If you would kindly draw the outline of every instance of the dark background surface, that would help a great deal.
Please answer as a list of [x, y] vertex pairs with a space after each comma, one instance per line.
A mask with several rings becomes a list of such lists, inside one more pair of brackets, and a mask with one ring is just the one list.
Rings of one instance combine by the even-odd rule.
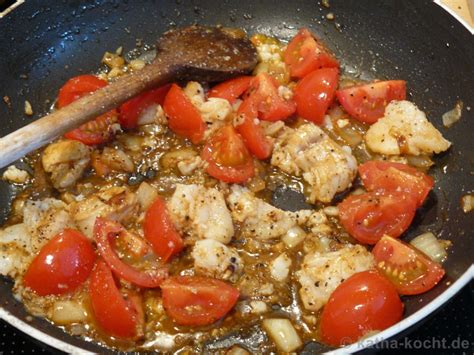
[[[387, 349], [386, 347], [390, 347], [391, 341], [387, 346], [362, 352], [366, 354], [374, 354], [378, 353], [391, 354], [407, 353], [458, 354], [474, 354], [474, 323], [473, 319], [474, 311], [474, 281], [465, 287], [439, 311], [417, 327], [415, 330], [410, 330], [406, 340], [403, 336], [398, 342], [399, 349]], [[3, 321], [0, 321], [0, 354], [63, 354], [54, 349], [31, 338], [27, 335], [19, 331]], [[427, 343], [436, 347], [432, 349], [419, 349], [417, 345], [421, 342], [419, 341], [428, 341]], [[451, 348], [441, 349], [435, 345], [437, 340], [438, 345], [442, 339], [446, 339], [446, 345], [455, 345]], [[466, 348], [455, 348], [458, 341], [464, 341], [469, 341], [470, 346]], [[434, 338], [436, 341], [429, 341]], [[410, 345], [413, 349], [408, 349]]]

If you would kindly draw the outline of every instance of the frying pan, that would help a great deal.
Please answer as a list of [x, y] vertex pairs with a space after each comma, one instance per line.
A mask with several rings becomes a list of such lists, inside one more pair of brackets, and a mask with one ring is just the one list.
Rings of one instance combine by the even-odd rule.
[[[445, 267], [447, 275], [439, 285], [426, 294], [405, 299], [406, 317], [402, 322], [367, 340], [373, 342], [389, 338], [417, 323], [444, 303], [473, 277], [473, 214], [463, 214], [460, 205], [461, 197], [474, 189], [473, 175], [474, 151], [474, 42], [470, 33], [431, 1], [376, 1], [364, 0], [342, 1], [331, 0], [329, 10], [316, 1], [285, 1], [263, 0], [216, 1], [211, 0], [191, 1], [180, 0], [172, 1], [83, 1], [29, 0], [0, 20], [0, 70], [1, 94], [9, 97], [11, 105], [0, 103], [0, 135], [4, 135], [39, 117], [48, 110], [60, 86], [71, 76], [95, 71], [104, 52], [122, 46], [128, 51], [136, 46], [137, 40], [151, 45], [167, 28], [195, 23], [232, 26], [289, 39], [299, 27], [309, 27], [334, 51], [347, 71], [364, 79], [400, 78], [407, 81], [409, 96], [454, 145], [448, 152], [436, 157], [436, 165], [431, 172], [437, 183], [425, 206], [417, 214], [414, 224], [406, 234], [405, 241], [427, 230], [453, 242]], [[10, 281], [0, 279], [0, 315], [10, 323], [45, 343], [68, 352], [93, 351], [102, 353], [107, 350], [99, 346], [68, 335], [44, 320], [28, 317], [22, 305], [12, 297]], [[448, 130], [441, 125], [441, 114], [452, 108], [457, 100], [462, 100], [465, 108], [461, 120]], [[2, 182], [0, 186], [0, 219], [7, 216], [10, 202], [17, 190]], [[306, 354], [330, 349], [317, 344], [306, 344]], [[28, 118], [23, 112], [25, 99], [32, 104], [34, 115]], [[248, 346], [254, 338], [247, 339], [242, 335], [229, 336], [230, 341], [245, 340]], [[349, 346], [345, 351], [358, 351], [371, 342]], [[336, 15], [332, 22], [324, 17], [329, 11]], [[219, 348], [219, 342], [207, 345], [209, 350]]]

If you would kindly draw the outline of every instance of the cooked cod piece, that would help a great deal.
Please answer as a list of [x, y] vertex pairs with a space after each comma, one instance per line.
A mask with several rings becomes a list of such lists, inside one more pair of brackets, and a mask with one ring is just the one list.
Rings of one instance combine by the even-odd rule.
[[360, 245], [348, 245], [336, 251], [325, 253], [321, 253], [317, 251], [306, 255], [300, 269], [296, 274], [301, 286], [299, 293], [305, 308], [311, 311], [317, 311], [326, 304], [331, 294], [336, 288], [341, 283], [355, 273], [364, 271], [373, 268], [375, 264], [372, 254], [364, 247]]
[[9, 276], [13, 278], [24, 273], [25, 270], [29, 263], [28, 261], [31, 257], [31, 250], [30, 237], [28, 229], [24, 223], [20, 223], [6, 228], [0, 231], [0, 275]]
[[203, 186], [194, 184], [187, 185], [181, 184], [177, 184], [176, 189], [168, 204], [168, 208], [172, 219], [178, 230], [196, 239], [213, 239], [225, 244], [230, 242], [234, 234], [234, 227], [230, 213], [226, 205], [224, 197], [222, 192], [214, 188], [207, 188]]
[[427, 120], [425, 113], [418, 109], [416, 105], [408, 101], [393, 101], [386, 107], [384, 116], [370, 127], [365, 136], [365, 141], [369, 149], [374, 152], [389, 155], [409, 154], [410, 155], [429, 155], [445, 151], [450, 147], [451, 143], [443, 137], [441, 133]]
[[136, 195], [125, 187], [114, 187], [105, 189], [80, 201], [70, 204], [70, 212], [80, 231], [86, 236], [91, 239], [93, 238], [93, 228], [97, 217], [107, 218], [121, 223], [125, 223], [136, 217], [140, 208]]
[[318, 237], [331, 234], [331, 228], [323, 211], [306, 210], [302, 210], [294, 212], [286, 211], [277, 208], [257, 197], [248, 189], [236, 184], [230, 187], [231, 192], [227, 197], [227, 201], [230, 208], [233, 220], [242, 224], [241, 232], [245, 236], [258, 239], [262, 241], [288, 237], [292, 239], [291, 234], [306, 234], [300, 227], [305, 227], [314, 235]]
[[19, 184], [27, 182], [29, 178], [29, 175], [27, 171], [19, 169], [14, 165], [12, 165], [7, 168], [3, 174], [2, 178], [12, 183], [19, 183]]
[[52, 198], [47, 198], [39, 201], [29, 200], [26, 201], [23, 209], [23, 222], [28, 230], [31, 240], [30, 238], [31, 251], [35, 253], [40, 250], [43, 245], [53, 237], [64, 230], [66, 228], [77, 228], [67, 209], [69, 207], [63, 201]]
[[61, 189], [69, 187], [75, 184], [78, 179], [81, 178], [90, 161], [90, 149], [81, 142], [73, 140], [62, 140], [47, 146], [42, 155], [42, 164], [45, 171], [51, 174], [51, 180], [55, 188]]
[[243, 263], [238, 253], [235, 249], [224, 244], [216, 240], [210, 239], [205, 239], [196, 241], [191, 254], [194, 260], [194, 268], [197, 273], [216, 278], [227, 280], [235, 281], [241, 272], [243, 267]]
[[297, 176], [300, 176], [311, 185], [311, 192], [308, 200], [312, 203], [319, 201], [327, 203], [331, 201], [336, 193], [346, 190], [351, 184], [356, 175], [357, 169], [357, 163], [349, 148], [342, 147], [330, 138], [317, 126], [313, 124], [304, 124], [296, 129], [286, 128], [280, 136], [276, 139], [272, 156], [271, 164], [279, 168], [286, 173]]

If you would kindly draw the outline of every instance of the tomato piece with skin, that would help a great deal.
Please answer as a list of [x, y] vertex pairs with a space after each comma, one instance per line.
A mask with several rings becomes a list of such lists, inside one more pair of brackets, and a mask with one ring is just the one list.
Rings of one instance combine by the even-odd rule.
[[167, 276], [167, 269], [161, 268], [148, 273], [144, 271], [141, 271], [127, 264], [121, 260], [113, 248], [110, 238], [115, 236], [124, 231], [124, 228], [118, 223], [99, 217], [96, 220], [93, 233], [96, 241], [99, 253], [107, 264], [119, 277], [136, 285], [147, 288], [155, 288], [159, 286]]
[[138, 309], [139, 305], [136, 296], [125, 299], [121, 293], [117, 286], [111, 270], [103, 260], [99, 260], [96, 265], [92, 273], [89, 288], [89, 293], [94, 317], [99, 326], [109, 335], [122, 338], [135, 338], [140, 332], [140, 328], [144, 323], [143, 313]]
[[381, 331], [391, 326], [401, 320], [404, 307], [396, 290], [390, 282], [376, 271], [372, 270], [356, 273], [339, 285], [331, 295], [322, 312], [320, 325], [321, 337], [323, 342], [334, 346], [347, 345], [355, 342], [363, 336], [372, 331]]
[[445, 272], [441, 265], [431, 260], [421, 252], [409, 245], [393, 238], [389, 236], [383, 236], [375, 246], [372, 252], [376, 261], [378, 270], [390, 280], [401, 295], [414, 295], [426, 292], [435, 286], [443, 277]]
[[228, 100], [232, 104], [248, 89], [253, 78], [252, 76], [243, 76], [223, 82], [215, 86], [209, 91], [208, 96], [210, 98], [220, 98]]
[[24, 276], [23, 281], [24, 285], [30, 288], [37, 294], [41, 296], [52, 295], [60, 295], [73, 291], [87, 280], [94, 266], [96, 255], [92, 246], [88, 239], [81, 233], [72, 229], [66, 229], [54, 237], [43, 246], [37, 256], [33, 259]]
[[303, 27], [290, 42], [284, 54], [284, 61], [289, 66], [291, 77], [302, 78], [311, 72], [317, 69], [333, 67], [338, 68], [339, 64], [337, 60], [321, 42], [315, 38], [309, 30]]
[[197, 144], [201, 142], [203, 138], [206, 126], [197, 108], [192, 103], [181, 88], [177, 84], [172, 84], [170, 89], [167, 94], [164, 101], [163, 108], [168, 118], [168, 124], [171, 130], [177, 134], [190, 139], [192, 143]]
[[239, 107], [238, 114], [242, 119], [241, 123], [235, 127], [237, 131], [242, 137], [247, 148], [257, 159], [267, 159], [271, 155], [273, 148], [273, 143], [265, 134], [263, 129], [258, 122], [257, 115], [258, 114], [256, 106], [252, 100], [249, 98], [243, 101]]
[[339, 101], [345, 110], [354, 118], [364, 123], [373, 124], [379, 119], [384, 116], [386, 106], [393, 100], [405, 100], [406, 96], [406, 82], [402, 80], [391, 80], [389, 81], [382, 81], [361, 85], [354, 86], [338, 90], [336, 94]]
[[228, 183], [243, 183], [255, 175], [253, 160], [244, 143], [241, 137], [231, 125], [225, 126], [220, 129], [210, 137], [203, 150], [201, 156], [208, 164], [206, 170], [208, 174], [215, 178]]
[[[112, 110], [102, 115], [65, 134], [66, 138], [79, 141], [87, 145], [96, 145], [104, 143], [110, 140], [113, 136], [111, 125], [117, 121], [118, 114], [116, 110]], [[81, 75], [68, 80], [65, 84], [59, 91], [57, 103], [58, 108], [64, 107], [82, 97], [108, 85], [107, 81], [100, 79], [93, 75]]]
[[271, 121], [285, 120], [295, 113], [296, 109], [296, 106], [293, 100], [284, 100], [278, 93], [278, 84], [275, 79], [274, 79], [266, 73], [261, 73], [252, 79], [250, 86], [244, 96], [245, 97], [244, 101], [251, 100], [256, 109], [258, 117], [262, 120]]
[[340, 222], [349, 234], [360, 242], [367, 244], [374, 244], [378, 242], [383, 235], [388, 234], [394, 237], [399, 237], [410, 226], [415, 214], [417, 201], [412, 197], [402, 192], [393, 191], [386, 193], [369, 192], [359, 195], [352, 195], [346, 198], [338, 205]]
[[158, 197], [151, 205], [146, 212], [143, 228], [145, 237], [150, 243], [155, 253], [162, 258], [162, 260], [166, 262], [170, 257], [180, 252], [184, 246], [183, 240], [173, 224], [167, 210], [166, 205], [162, 198]]
[[377, 191], [381, 192], [390, 191], [402, 191], [414, 197], [417, 201], [417, 207], [421, 206], [433, 187], [434, 183], [433, 179], [428, 175], [421, 172], [415, 168], [405, 164], [393, 162], [379, 161], [369, 161], [359, 166], [358, 169], [360, 176], [366, 189], [370, 191]]
[[120, 106], [120, 112], [119, 121], [122, 127], [126, 129], [131, 129], [136, 128], [139, 117], [143, 113], [152, 106], [158, 104], [163, 105], [166, 96], [171, 86], [168, 84], [141, 94], [138, 96], [131, 99]]
[[230, 311], [237, 301], [239, 297], [239, 292], [236, 288], [225, 282], [219, 280], [206, 277], [196, 276], [178, 276], [169, 278], [161, 285], [163, 304], [164, 308], [169, 317], [175, 321], [178, 325], [195, 326], [201, 326], [211, 324], [223, 317]]
[[318, 125], [322, 123], [325, 115], [335, 96], [336, 89], [338, 84], [339, 70], [336, 68], [322, 68], [314, 71], [310, 73], [297, 83], [294, 93], [294, 99], [296, 103], [298, 115], [305, 119], [313, 122]]

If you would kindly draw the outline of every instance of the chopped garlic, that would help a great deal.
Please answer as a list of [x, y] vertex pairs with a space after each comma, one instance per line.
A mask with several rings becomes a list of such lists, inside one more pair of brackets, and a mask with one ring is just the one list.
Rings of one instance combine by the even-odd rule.
[[31, 103], [27, 100], [26, 99], [24, 106], [24, 110], [25, 114], [29, 116], [33, 115], [33, 111]]
[[29, 179], [29, 175], [26, 171], [19, 169], [16, 166], [12, 165], [7, 168], [7, 169], [3, 174], [3, 179], [7, 180], [13, 183], [24, 183]]

